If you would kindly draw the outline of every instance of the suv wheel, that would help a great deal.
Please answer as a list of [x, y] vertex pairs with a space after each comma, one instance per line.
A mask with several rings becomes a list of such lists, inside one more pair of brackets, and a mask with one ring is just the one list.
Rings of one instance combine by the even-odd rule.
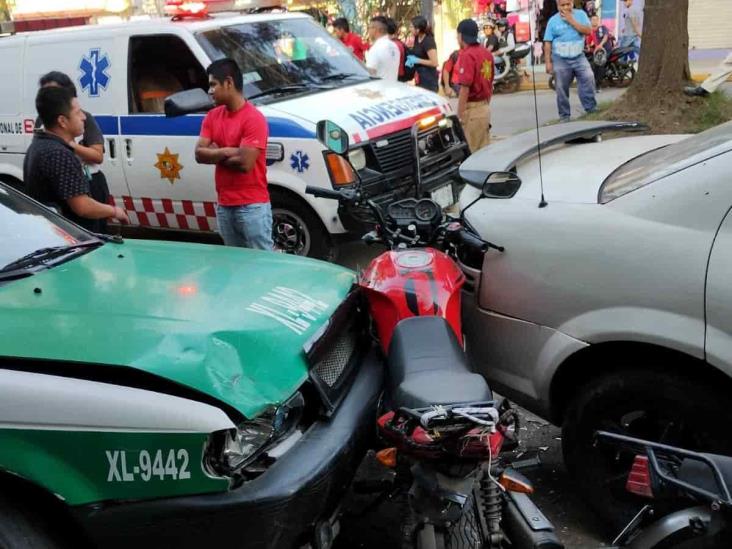
[[606, 375], [580, 387], [568, 408], [562, 428], [562, 446], [565, 464], [575, 479], [577, 487], [589, 506], [617, 533], [647, 501], [625, 491], [625, 484], [634, 456], [633, 452], [604, 445], [595, 448], [593, 437], [597, 430], [610, 431], [693, 450], [732, 455], [732, 435], [729, 430], [732, 418], [729, 402], [720, 389], [699, 380], [668, 372], [625, 370]]
[[284, 192], [273, 190], [271, 196], [273, 223], [273, 239], [276, 248], [287, 253], [331, 261], [335, 258], [335, 250], [330, 236], [321, 222], [318, 218], [303, 201]]

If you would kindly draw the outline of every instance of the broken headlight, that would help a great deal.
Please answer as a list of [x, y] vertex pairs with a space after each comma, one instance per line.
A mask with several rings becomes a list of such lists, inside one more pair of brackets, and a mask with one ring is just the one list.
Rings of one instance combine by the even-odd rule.
[[255, 419], [242, 422], [236, 428], [217, 432], [212, 435], [206, 453], [206, 464], [211, 473], [218, 475], [232, 476], [253, 462], [280, 440], [295, 429], [300, 421], [304, 407], [304, 399], [300, 393], [296, 393], [291, 399], [276, 408], [270, 409]]

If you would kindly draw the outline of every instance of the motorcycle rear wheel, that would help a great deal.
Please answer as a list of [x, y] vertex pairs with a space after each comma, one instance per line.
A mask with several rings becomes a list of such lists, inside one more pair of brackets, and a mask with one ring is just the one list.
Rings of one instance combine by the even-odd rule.
[[485, 539], [481, 528], [476, 501], [472, 493], [463, 507], [463, 511], [458, 521], [445, 528], [438, 528], [431, 525], [420, 525], [414, 512], [410, 509], [408, 514], [405, 518], [403, 527], [404, 531], [402, 549], [489, 549], [484, 543]]

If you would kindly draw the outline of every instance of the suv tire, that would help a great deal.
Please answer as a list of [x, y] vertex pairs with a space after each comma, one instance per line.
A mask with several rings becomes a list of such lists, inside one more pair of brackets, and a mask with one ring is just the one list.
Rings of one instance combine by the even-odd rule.
[[575, 397], [568, 407], [562, 427], [562, 448], [565, 463], [586, 503], [617, 533], [647, 501], [625, 491], [625, 483], [634, 457], [633, 453], [608, 446], [593, 447], [593, 433], [599, 429], [620, 433], [693, 450], [732, 455], [732, 434], [728, 431], [732, 420], [729, 397], [725, 397], [721, 389], [703, 381], [669, 372], [648, 370], [620, 370], [588, 382], [578, 389]]
[[54, 540], [44, 522], [24, 508], [16, 505], [5, 497], [0, 495], [0, 548], [5, 549], [59, 549], [63, 546]]

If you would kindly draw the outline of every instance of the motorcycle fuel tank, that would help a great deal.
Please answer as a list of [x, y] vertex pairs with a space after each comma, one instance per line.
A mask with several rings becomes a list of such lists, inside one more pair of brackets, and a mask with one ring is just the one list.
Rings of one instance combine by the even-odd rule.
[[395, 325], [401, 320], [414, 316], [441, 316], [447, 320], [462, 344], [462, 333], [460, 317], [460, 291], [464, 282], [464, 275], [451, 258], [440, 251], [430, 248], [389, 251], [375, 258], [361, 275], [358, 284], [366, 293], [371, 314], [375, 322], [382, 347], [387, 353]]

